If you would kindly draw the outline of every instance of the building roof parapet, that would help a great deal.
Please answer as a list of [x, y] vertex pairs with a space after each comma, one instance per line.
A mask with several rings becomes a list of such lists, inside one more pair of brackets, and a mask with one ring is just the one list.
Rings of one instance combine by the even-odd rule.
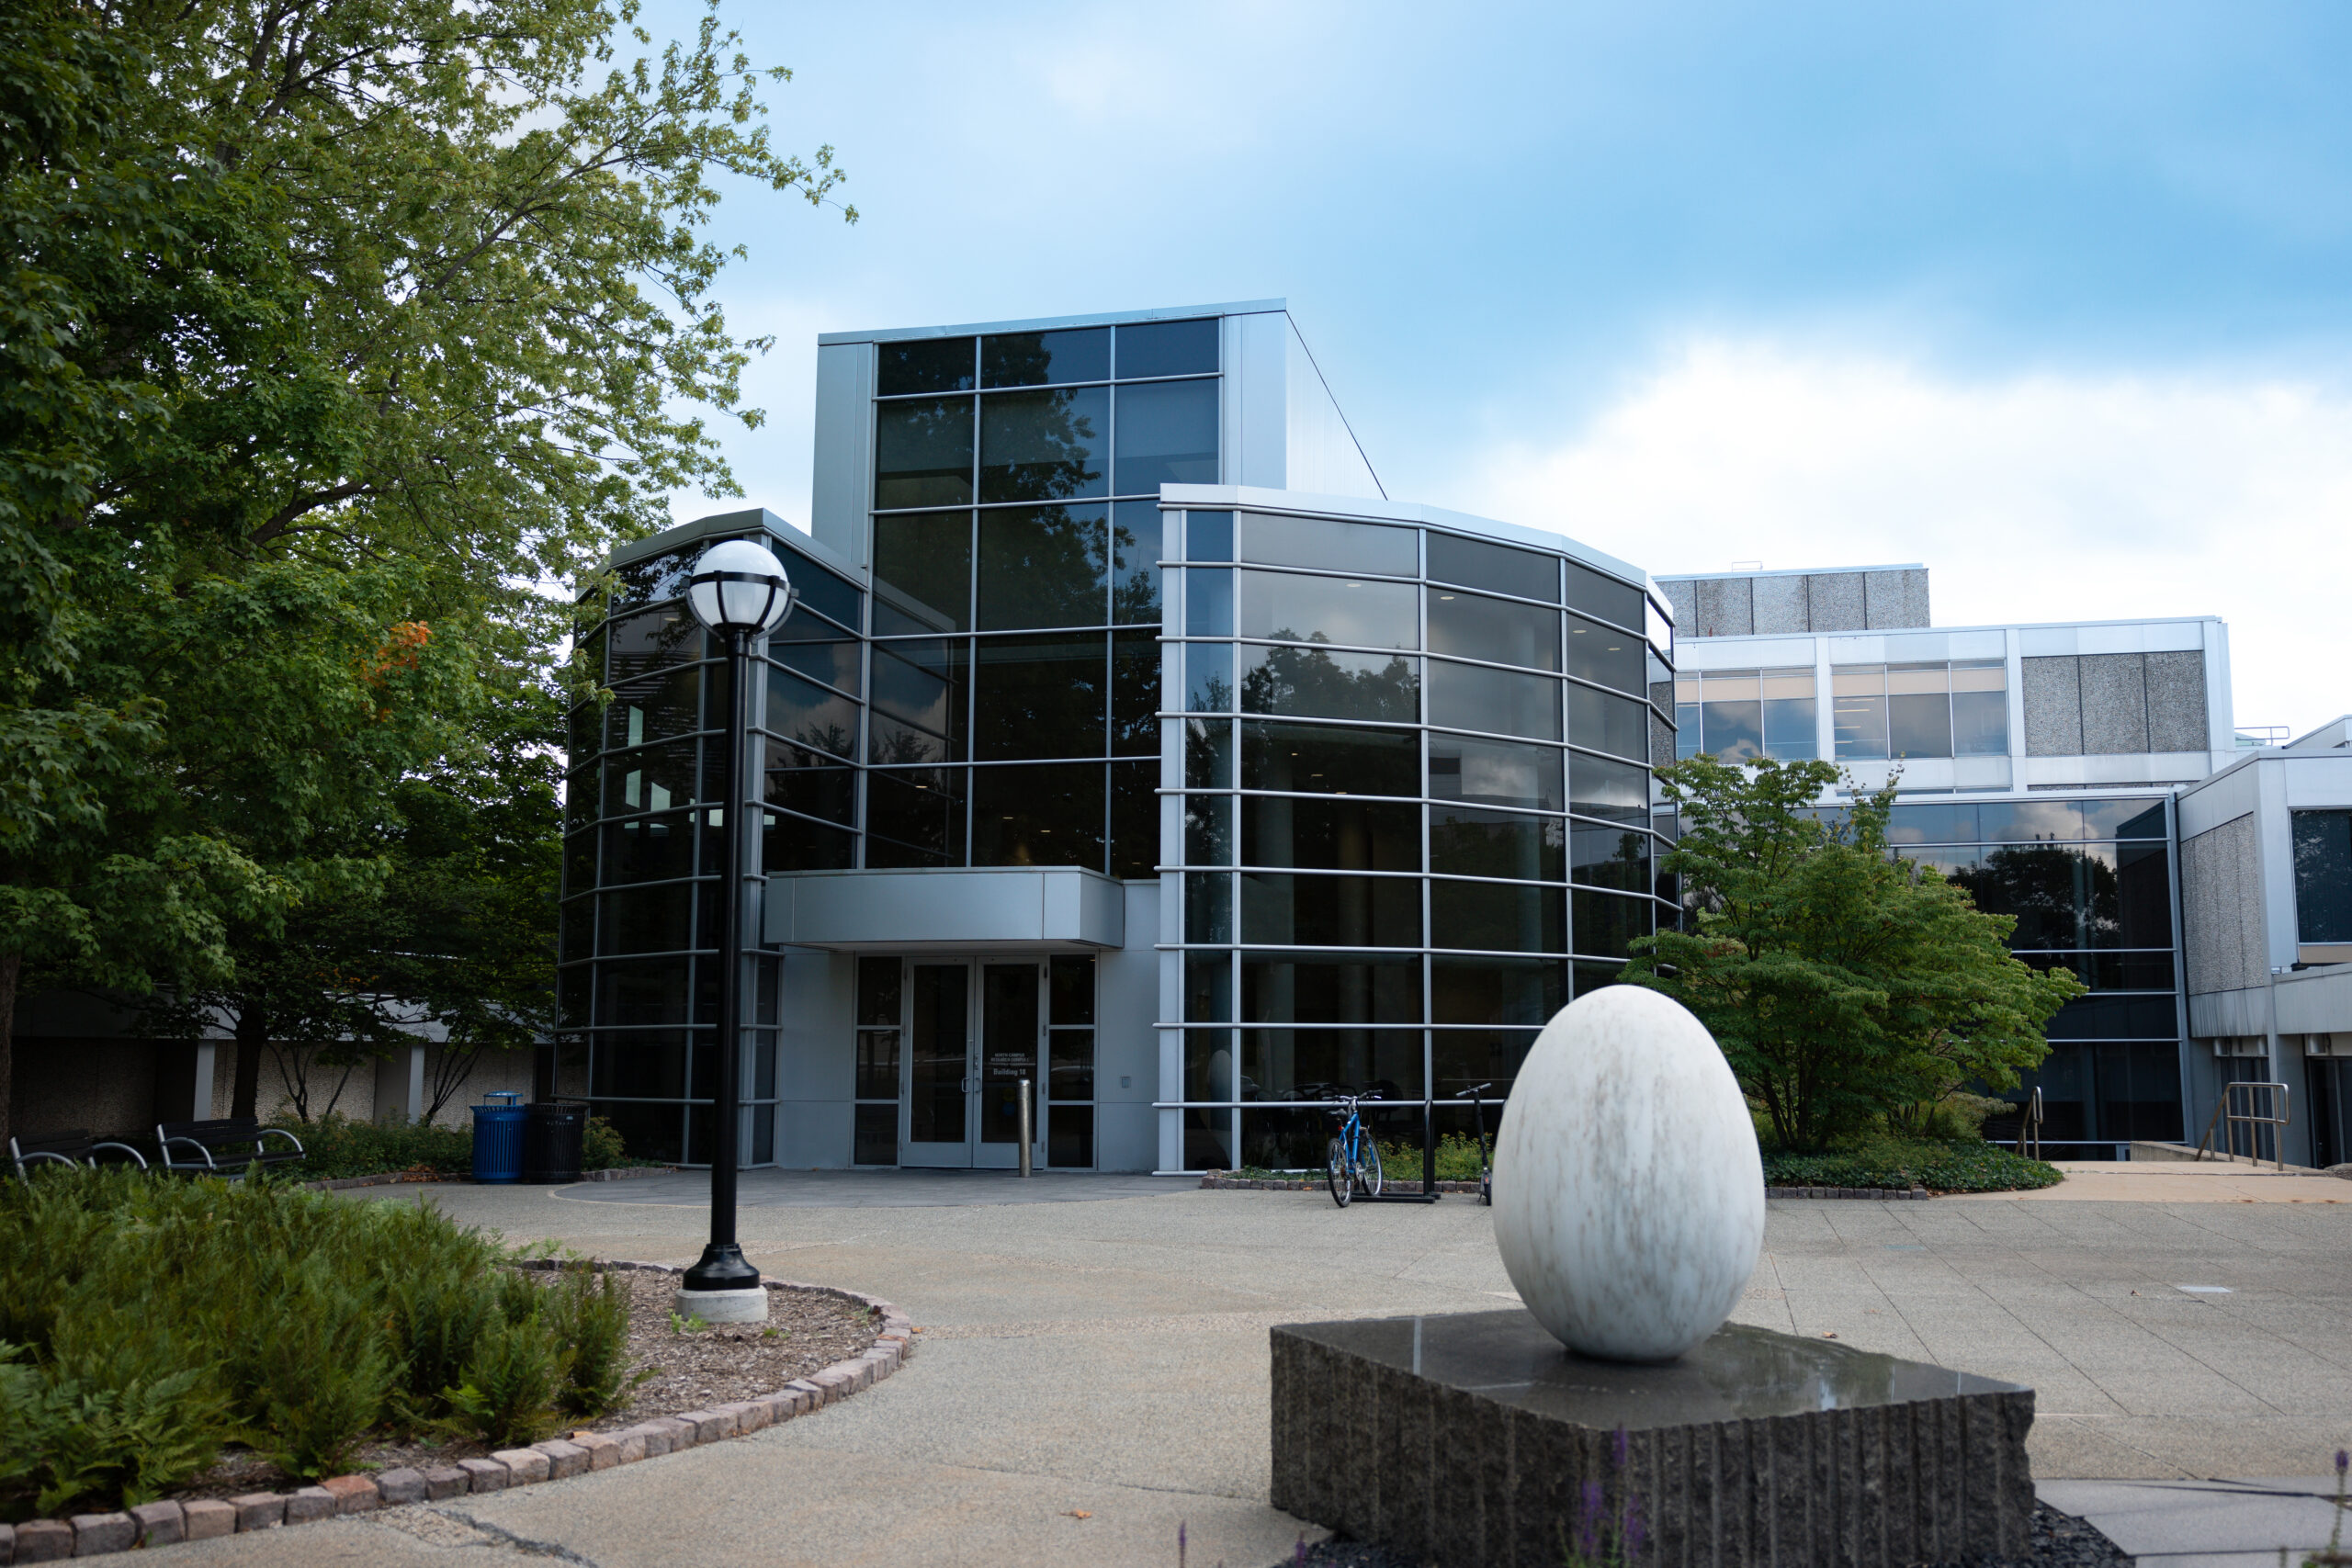
[[899, 342], [981, 334], [1051, 331], [1084, 327], [1287, 311], [1287, 299], [1279, 299], [1080, 314], [910, 328], [898, 328], [820, 333], [819, 346], [870, 343]]

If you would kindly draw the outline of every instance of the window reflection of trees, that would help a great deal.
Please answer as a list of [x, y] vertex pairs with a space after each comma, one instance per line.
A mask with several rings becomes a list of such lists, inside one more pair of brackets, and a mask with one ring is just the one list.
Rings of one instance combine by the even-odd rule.
[[1393, 656], [1376, 664], [1377, 656], [1332, 654], [1322, 648], [1283, 648], [1247, 649], [1250, 666], [1240, 681], [1242, 712], [1408, 723], [1419, 716], [1419, 677], [1417, 661]]
[[2121, 926], [2117, 874], [2110, 854], [2078, 847], [2016, 846], [1994, 850], [1973, 867], [1956, 867], [1951, 879], [1972, 895], [1981, 911], [2017, 917], [2010, 945], [2020, 949], [2078, 948], [2119, 945]]
[[1103, 388], [998, 393], [983, 400], [981, 437], [981, 501], [988, 502], [1066, 501], [1107, 494], [1107, 473], [1102, 433], [1107, 426], [1108, 393]]

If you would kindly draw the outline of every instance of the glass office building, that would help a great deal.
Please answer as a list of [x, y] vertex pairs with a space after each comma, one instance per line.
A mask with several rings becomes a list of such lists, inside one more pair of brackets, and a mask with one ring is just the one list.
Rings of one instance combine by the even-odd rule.
[[612, 581], [582, 597], [582, 648], [614, 696], [574, 707], [557, 1092], [588, 1097], [641, 1153], [698, 1163], [707, 1147], [714, 973], [722, 670], [678, 597], [686, 567], [717, 538], [752, 535], [778, 548], [805, 598], [762, 664], [758, 868], [765, 873], [743, 1088], [750, 1161], [803, 1166], [1012, 1165], [1022, 1082], [1035, 1100], [1035, 1159], [1051, 1168], [1173, 1170], [1319, 1158], [1322, 1101], [1347, 1085], [1464, 1119], [1471, 1085], [1503, 1094], [1537, 1027], [1579, 989], [1602, 983], [1674, 901], [1660, 886], [1650, 763], [1672, 753], [1672, 631], [1665, 600], [1639, 570], [1559, 536], [1385, 500], [1279, 301], [1204, 310], [829, 337], [820, 344], [814, 535], [758, 511], [705, 519], [616, 552]]

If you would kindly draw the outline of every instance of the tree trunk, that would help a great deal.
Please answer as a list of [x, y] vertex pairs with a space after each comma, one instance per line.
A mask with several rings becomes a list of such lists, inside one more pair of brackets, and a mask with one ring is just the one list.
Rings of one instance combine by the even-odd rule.
[[21, 966], [21, 954], [0, 955], [0, 1140], [13, 1136], [13, 1017]]
[[267, 1038], [268, 1021], [267, 1010], [257, 1001], [248, 1000], [239, 1007], [234, 1036], [236, 1050], [235, 1076], [231, 1114], [234, 1119], [257, 1116], [256, 1102], [264, 1047]]

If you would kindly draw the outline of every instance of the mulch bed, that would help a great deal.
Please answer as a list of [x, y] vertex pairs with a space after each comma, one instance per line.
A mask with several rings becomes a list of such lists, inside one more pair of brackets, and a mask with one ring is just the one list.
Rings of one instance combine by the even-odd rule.
[[[2132, 1568], [2132, 1562], [2102, 1533], [2084, 1520], [2037, 1503], [2031, 1525], [2031, 1547], [2026, 1557], [1980, 1560], [1944, 1568]], [[1335, 1539], [1302, 1549], [1269, 1568], [1422, 1568], [1421, 1559], [1368, 1543]]]
[[[593, 1421], [566, 1423], [561, 1430], [615, 1431], [653, 1418], [750, 1399], [861, 1353], [874, 1343], [882, 1326], [871, 1310], [817, 1290], [770, 1290], [768, 1324], [714, 1325], [684, 1333], [671, 1313], [678, 1275], [650, 1270], [615, 1269], [631, 1297], [631, 1367], [653, 1372], [616, 1409]], [[170, 1494], [184, 1500], [229, 1497], [254, 1492], [288, 1489], [301, 1484], [257, 1452], [232, 1445], [218, 1463]], [[488, 1455], [489, 1444], [437, 1438], [428, 1434], [414, 1441], [375, 1443], [360, 1450], [354, 1470], [424, 1469]], [[555, 1273], [533, 1271], [544, 1282], [553, 1283]]]

